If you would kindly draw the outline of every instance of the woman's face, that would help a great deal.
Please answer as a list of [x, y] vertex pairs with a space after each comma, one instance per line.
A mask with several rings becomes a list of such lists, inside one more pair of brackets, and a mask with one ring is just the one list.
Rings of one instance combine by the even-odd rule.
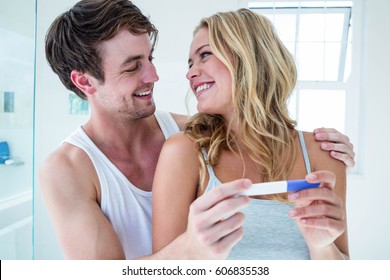
[[186, 76], [190, 83], [191, 88], [195, 95], [198, 101], [197, 110], [202, 113], [219, 114], [226, 117], [232, 113], [232, 80], [228, 69], [211, 51], [209, 39], [209, 33], [207, 28], [201, 28], [195, 35], [191, 44], [190, 48], [188, 64], [189, 66], [189, 70]]

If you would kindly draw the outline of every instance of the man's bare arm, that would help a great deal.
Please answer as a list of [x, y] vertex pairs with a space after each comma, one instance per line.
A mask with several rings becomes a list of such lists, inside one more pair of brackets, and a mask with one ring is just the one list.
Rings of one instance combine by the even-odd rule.
[[112, 226], [103, 213], [100, 208], [97, 198], [96, 186], [97, 182], [97, 176], [90, 160], [86, 155], [80, 154], [85, 152], [75, 150], [76, 148], [70, 148], [70, 144], [65, 144], [46, 160], [40, 171], [40, 184], [41, 190], [58, 238], [65, 255], [66, 259], [125, 259], [124, 253], [118, 238]]

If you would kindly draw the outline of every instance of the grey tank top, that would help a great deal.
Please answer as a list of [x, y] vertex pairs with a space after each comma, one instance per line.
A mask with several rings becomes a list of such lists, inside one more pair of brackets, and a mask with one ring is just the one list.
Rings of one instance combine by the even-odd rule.
[[[289, 204], [271, 200], [267, 200], [251, 199], [250, 205], [242, 210], [241, 212], [245, 214], [245, 222], [243, 227], [244, 235], [242, 239], [232, 250], [228, 258], [237, 260], [241, 259], [252, 260], [282, 260], [297, 259], [299, 260], [310, 259], [309, 251], [305, 241], [301, 233], [294, 220], [288, 216], [288, 211], [293, 207]], [[206, 192], [221, 184], [220, 180], [215, 175], [212, 166], [207, 165], [208, 172], [210, 178], [206, 190]], [[307, 173], [311, 173], [310, 163], [302, 132], [298, 131], [301, 146]], [[203, 154], [207, 163], [207, 153], [203, 149]]]

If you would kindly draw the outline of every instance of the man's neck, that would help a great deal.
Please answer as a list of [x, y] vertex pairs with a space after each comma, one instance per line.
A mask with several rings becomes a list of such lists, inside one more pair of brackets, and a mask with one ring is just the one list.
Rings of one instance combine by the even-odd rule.
[[152, 115], [146, 118], [142, 118], [125, 122], [120, 122], [91, 119], [83, 126], [84, 130], [94, 143], [100, 148], [104, 150], [107, 149], [120, 149], [124, 152], [134, 146], [136, 149], [138, 145], [145, 143], [145, 139], [149, 138], [152, 134], [156, 133], [156, 126], [157, 124], [154, 115]]
[[154, 174], [157, 162], [162, 146], [165, 141], [165, 138], [154, 116], [154, 114], [146, 118], [140, 119], [126, 125], [115, 123], [108, 124], [100, 122], [95, 124], [92, 120], [83, 126], [84, 130], [90, 138], [95, 144], [106, 156], [127, 178], [132, 184], [141, 189], [147, 191], [151, 191]]

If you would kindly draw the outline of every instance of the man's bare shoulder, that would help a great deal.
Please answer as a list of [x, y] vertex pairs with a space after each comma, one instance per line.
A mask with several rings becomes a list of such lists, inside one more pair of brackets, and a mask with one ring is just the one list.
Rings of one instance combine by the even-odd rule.
[[179, 126], [180, 130], [182, 130], [185, 124], [188, 120], [190, 116], [188, 115], [183, 115], [170, 112], [170, 113], [177, 124]]
[[97, 181], [97, 175], [91, 160], [87, 154], [83, 150], [68, 143], [64, 143], [46, 158], [39, 171], [40, 186], [43, 191], [55, 192], [80, 193], [85, 192], [89, 193], [88, 196], [94, 193], [96, 194], [94, 187]]
[[86, 162], [90, 162], [88, 155], [81, 149], [68, 143], [64, 143], [48, 156], [41, 167], [41, 172], [50, 171], [48, 172], [54, 171], [56, 172], [71, 171], [79, 166], [83, 166]]

